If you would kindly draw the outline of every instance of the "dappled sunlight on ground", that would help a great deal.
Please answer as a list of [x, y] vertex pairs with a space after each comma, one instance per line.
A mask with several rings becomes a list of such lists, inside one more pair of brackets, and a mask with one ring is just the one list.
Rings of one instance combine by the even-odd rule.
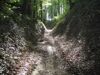
[[49, 54], [50, 55], [51, 55], [56, 51], [55, 47], [49, 45], [47, 46], [47, 50]]
[[18, 65], [19, 66], [19, 70], [18, 70], [16, 75], [24, 75], [29, 74], [27, 72], [31, 73], [31, 69], [34, 69], [38, 63], [39, 64], [41, 62], [41, 58], [38, 54], [34, 54], [34, 52], [33, 52], [29, 54], [25, 54], [25, 58], [22, 58], [22, 59]]

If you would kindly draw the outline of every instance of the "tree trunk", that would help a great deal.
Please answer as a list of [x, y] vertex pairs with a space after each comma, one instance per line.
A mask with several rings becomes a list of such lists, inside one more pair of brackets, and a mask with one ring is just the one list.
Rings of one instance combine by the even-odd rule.
[[69, 0], [70, 9], [72, 9], [73, 5], [72, 0]]
[[30, 16], [32, 16], [32, 1], [30, 0], [23, 0], [23, 4], [22, 8], [23, 10], [23, 14]]
[[43, 20], [43, 16], [42, 13], [43, 15], [42, 11], [43, 7], [42, 9], [42, 0], [40, 0], [40, 9], [41, 7], [40, 16], [42, 22]]

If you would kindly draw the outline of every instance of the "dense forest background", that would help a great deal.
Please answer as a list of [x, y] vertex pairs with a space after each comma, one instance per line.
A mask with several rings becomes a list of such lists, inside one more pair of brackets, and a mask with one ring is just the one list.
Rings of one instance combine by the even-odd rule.
[[[61, 19], [59, 18], [62, 18], [69, 10], [70, 9], [71, 9], [73, 5], [79, 1], [80, 0], [35, 0], [37, 1], [33, 0], [28, 1], [30, 0], [10, 0], [6, 1], [2, 0], [0, 2], [1, 6], [0, 8], [1, 12], [0, 13], [2, 14], [0, 14], [2, 18], [11, 18], [15, 19], [13, 18], [17, 17], [17, 20], [22, 19], [30, 19], [34, 21], [36, 21], [38, 19], [42, 21], [47, 24], [49, 24], [49, 22], [51, 23], [49, 26], [50, 27], [51, 24], [51, 26], [55, 24], [54, 22], [58, 22], [56, 21]], [[52, 24], [51, 21], [54, 23], [54, 24]]]
[[0, 75], [98, 75], [100, 74], [99, 70], [100, 70], [100, 26], [100, 1], [98, 0], [0, 0]]

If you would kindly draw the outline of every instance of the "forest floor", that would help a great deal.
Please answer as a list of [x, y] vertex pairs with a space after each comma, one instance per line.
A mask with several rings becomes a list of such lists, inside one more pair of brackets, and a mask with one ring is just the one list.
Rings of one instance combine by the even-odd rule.
[[35, 49], [36, 49], [36, 52], [32, 51], [34, 52], [26, 53], [24, 57], [26, 58], [24, 58], [20, 61], [20, 65], [23, 65], [21, 66], [20, 66], [19, 70], [16, 72], [18, 72], [17, 75], [27, 75], [25, 74], [32, 75], [55, 75], [58, 68], [56, 67], [58, 66], [54, 66], [58, 64], [56, 63], [60, 61], [56, 61], [57, 51], [58, 49], [56, 48], [58, 48], [54, 38], [51, 34], [52, 32], [52, 30], [46, 29], [44, 35], [42, 33], [42, 37], [41, 40], [43, 41], [39, 41], [38, 44]]

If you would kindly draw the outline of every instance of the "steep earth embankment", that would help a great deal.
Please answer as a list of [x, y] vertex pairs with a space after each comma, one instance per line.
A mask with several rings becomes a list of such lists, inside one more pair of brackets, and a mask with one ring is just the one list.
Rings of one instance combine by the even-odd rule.
[[[29, 75], [30, 74], [32, 69], [34, 69], [34, 65], [35, 67], [34, 63], [35, 65], [37, 61], [38, 63], [39, 57], [40, 56], [35, 53], [34, 52], [35, 48], [34, 50], [35, 43], [36, 45], [36, 40], [34, 31], [32, 27], [33, 26], [29, 27], [29, 25], [30, 21], [26, 21], [29, 22], [27, 26], [25, 21], [25, 24], [23, 21], [20, 25], [20, 22], [16, 22], [10, 18], [4, 18], [6, 19], [1, 18], [3, 19], [0, 18], [0, 75], [27, 75], [27, 74]], [[22, 28], [21, 26], [22, 23]]]
[[53, 33], [56, 39], [55, 39], [58, 43], [62, 49], [62, 52], [63, 50], [65, 57], [64, 55], [66, 62], [66, 66], [69, 66], [66, 69], [66, 71], [70, 73], [70, 75], [98, 75], [100, 74], [99, 69], [100, 71], [100, 49], [99, 51], [100, 45], [100, 14], [100, 1], [98, 0], [84, 0], [82, 1], [81, 1], [72, 8], [65, 18], [55, 29]]

